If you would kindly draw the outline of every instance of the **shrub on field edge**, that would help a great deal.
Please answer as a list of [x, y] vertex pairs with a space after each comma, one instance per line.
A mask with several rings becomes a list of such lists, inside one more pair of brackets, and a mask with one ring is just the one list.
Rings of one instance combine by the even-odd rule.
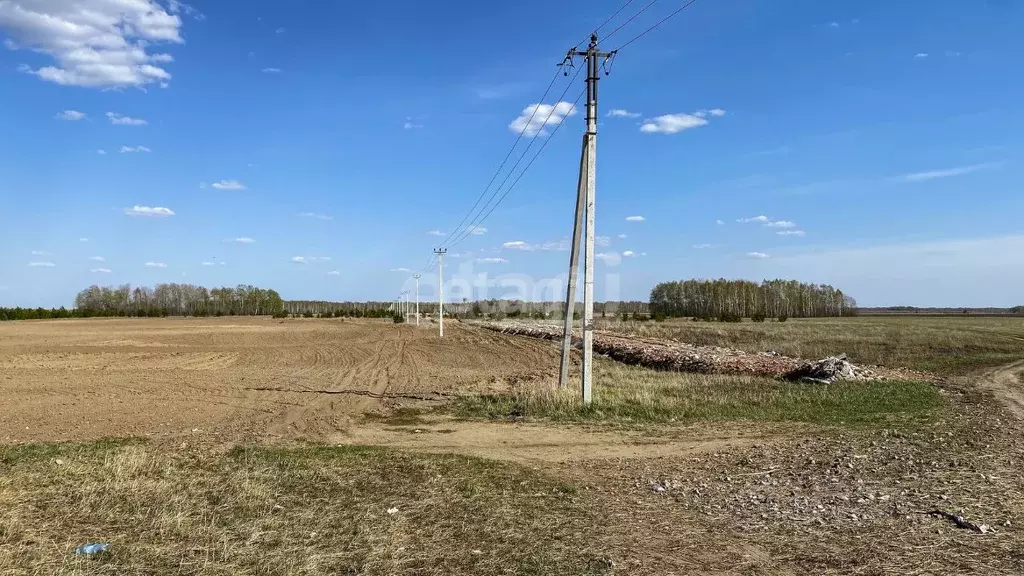
[[785, 322], [788, 320], [788, 316], [786, 315], [780, 315], [778, 318], [778, 322]]
[[765, 322], [766, 318], [766, 314], [758, 312], [751, 315], [751, 320], [757, 323], [761, 323]]

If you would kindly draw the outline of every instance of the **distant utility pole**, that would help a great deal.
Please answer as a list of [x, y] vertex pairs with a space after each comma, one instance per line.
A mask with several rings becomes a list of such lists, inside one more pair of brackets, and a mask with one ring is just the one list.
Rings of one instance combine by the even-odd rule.
[[416, 325], [419, 326], [420, 315], [419, 310], [419, 280], [421, 276], [419, 273], [412, 275], [415, 280], [415, 309]]
[[563, 61], [563, 65], [572, 63], [573, 58], [578, 56], [586, 58], [587, 72], [587, 95], [586, 132], [584, 137], [577, 194], [577, 203], [566, 305], [566, 320], [564, 324], [562, 359], [559, 384], [566, 387], [572, 331], [572, 317], [574, 310], [575, 285], [581, 220], [581, 198], [585, 214], [584, 290], [583, 353], [581, 394], [584, 405], [592, 402], [593, 342], [593, 293], [595, 254], [595, 213], [598, 80], [601, 66], [598, 61], [602, 58], [606, 61], [614, 56], [615, 52], [603, 53], [599, 51], [597, 36], [595, 32], [586, 51], [570, 49]]
[[443, 257], [446, 253], [447, 249], [442, 248], [440, 249], [434, 249], [434, 253], [437, 255], [438, 259], [439, 284], [438, 297], [439, 329], [439, 337], [443, 338], [444, 331], [443, 326]]

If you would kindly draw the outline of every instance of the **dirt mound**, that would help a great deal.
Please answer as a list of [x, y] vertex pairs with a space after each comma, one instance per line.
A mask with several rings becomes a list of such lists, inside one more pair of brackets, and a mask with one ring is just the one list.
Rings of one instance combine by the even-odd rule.
[[[936, 380], [933, 376], [904, 369], [892, 369], [878, 366], [862, 367], [850, 363], [844, 355], [829, 357], [813, 362], [781, 355], [774, 352], [753, 353], [731, 348], [696, 345], [672, 341], [622, 336], [602, 331], [594, 331], [594, 351], [624, 363], [662, 370], [715, 374], [732, 374], [779, 377], [828, 383], [843, 380]], [[510, 323], [482, 323], [483, 328], [509, 334], [559, 341], [562, 336], [561, 327], [554, 325]], [[578, 330], [574, 332], [574, 345], [578, 347], [581, 334]]]

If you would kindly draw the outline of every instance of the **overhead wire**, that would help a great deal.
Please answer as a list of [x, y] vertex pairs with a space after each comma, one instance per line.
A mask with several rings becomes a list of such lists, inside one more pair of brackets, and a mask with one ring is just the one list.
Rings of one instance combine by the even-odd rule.
[[632, 16], [630, 18], [623, 22], [602, 39], [604, 40], [609, 39], [654, 5], [659, 0], [652, 0]]
[[615, 49], [616, 52], [626, 47], [644, 36], [658, 27], [690, 6], [697, 2], [697, 0], [690, 0], [682, 5], [682, 6], [642, 32]]
[[[493, 192], [488, 200], [480, 209], [478, 216], [471, 220], [469, 225], [448, 243], [448, 247], [455, 246], [475, 231], [478, 226], [482, 223], [482, 219], [477, 219], [487, 208], [511, 177], [540, 135], [538, 132], [531, 140], [523, 150], [519, 158], [506, 175], [504, 179]], [[579, 67], [553, 105], [538, 129], [541, 130], [549, 124], [558, 106], [575, 82], [583, 67]], [[556, 125], [556, 129], [565, 121], [564, 116]], [[542, 151], [550, 139], [550, 135], [541, 148]], [[575, 110], [576, 103], [573, 103], [571, 110]], [[553, 129], [551, 135], [553, 136], [555, 129]], [[528, 124], [524, 130], [529, 128]]]

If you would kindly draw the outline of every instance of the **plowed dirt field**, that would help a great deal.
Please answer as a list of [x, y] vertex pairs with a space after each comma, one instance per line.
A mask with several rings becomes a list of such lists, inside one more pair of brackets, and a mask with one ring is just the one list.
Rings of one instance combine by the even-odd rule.
[[247, 318], [173, 319], [103, 319], [2, 323], [0, 334], [0, 441], [9, 442], [93, 439], [108, 436], [208, 433], [226, 440], [246, 438], [327, 439], [344, 433], [351, 421], [370, 410], [400, 403], [438, 401], [458, 391], [491, 389], [511, 381], [539, 378], [557, 371], [557, 350], [550, 344], [449, 323], [443, 340], [438, 338], [435, 325], [419, 327], [374, 321]]

